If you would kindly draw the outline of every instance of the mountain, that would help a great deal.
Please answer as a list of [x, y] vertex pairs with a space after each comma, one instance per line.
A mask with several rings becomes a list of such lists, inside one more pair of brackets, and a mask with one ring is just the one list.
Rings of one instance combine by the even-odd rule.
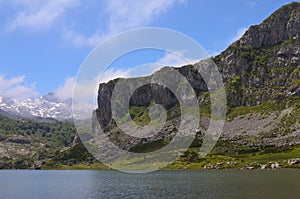
[[[300, 3], [294, 2], [282, 7], [258, 25], [251, 26], [239, 40], [235, 42], [219, 55], [208, 60], [204, 60], [192, 65], [187, 65], [175, 69], [186, 78], [194, 90], [200, 103], [201, 123], [197, 133], [197, 142], [193, 143], [191, 147], [201, 146], [202, 140], [208, 125], [211, 112], [207, 86], [197, 69], [213, 60], [216, 64], [223, 77], [227, 98], [227, 113], [226, 122], [220, 139], [214, 150], [218, 154], [227, 154], [232, 160], [232, 155], [246, 153], [256, 155], [287, 150], [292, 150], [300, 144], [300, 63]], [[112, 115], [111, 106], [112, 95], [118, 81], [135, 84], [138, 80], [142, 82], [168, 69], [164, 68], [150, 76], [138, 78], [116, 79], [109, 82], [100, 84], [98, 94], [98, 107], [96, 111], [99, 124], [113, 143], [124, 149], [137, 152], [154, 150], [169, 143], [179, 129], [180, 111], [176, 97], [169, 89], [155, 84], [142, 86], [136, 90], [130, 98], [129, 104], [130, 108], [129, 113], [134, 122], [142, 126], [150, 122], [149, 110], [154, 101], [167, 109], [167, 122], [157, 134], [150, 137], [140, 138], [128, 135], [121, 129], [117, 127], [116, 122]], [[124, 88], [122, 95], [127, 96], [130, 88]], [[121, 99], [117, 102], [119, 108], [125, 107]], [[124, 130], [132, 128], [130, 124]]]
[[300, 55], [300, 4], [295, 2], [282, 7], [265, 20], [262, 24], [250, 27], [242, 37], [242, 38], [234, 43], [227, 49], [214, 59], [220, 70], [223, 74], [224, 81], [226, 82], [228, 99], [230, 107], [243, 106], [252, 106], [261, 104], [270, 100], [281, 100], [300, 95], [299, 81], [300, 77], [299, 71]]
[[4, 97], [0, 97], [0, 109], [3, 115], [15, 118], [18, 117], [41, 119], [40, 120], [47, 118], [51, 118], [59, 120], [72, 120], [72, 116], [71, 99], [64, 100], [57, 98], [53, 93], [49, 93], [45, 95], [38, 98], [31, 98], [24, 100], [18, 100]]
[[[174, 68], [186, 78], [196, 93], [200, 109], [200, 126], [196, 131], [196, 138], [187, 151], [177, 160], [168, 167], [172, 169], [210, 169], [241, 168], [250, 169], [259, 168], [263, 169], [292, 168], [300, 168], [300, 37], [300, 3], [294, 2], [280, 8], [260, 24], [250, 27], [240, 39], [232, 44], [218, 56], [190, 65]], [[88, 169], [103, 168], [84, 147], [77, 135], [71, 147], [71, 143], [75, 133], [75, 127], [68, 123], [59, 122], [51, 123], [43, 123], [22, 119], [14, 120], [0, 116], [0, 154], [0, 168], [34, 168], [36, 163], [43, 168], [84, 168]], [[122, 129], [117, 127], [116, 122], [112, 116], [111, 105], [112, 94], [116, 85], [120, 80], [133, 83], [149, 79], [154, 75], [146, 77], [122, 79], [117, 79], [99, 85], [98, 98], [98, 107], [94, 114], [110, 141], [123, 149], [138, 153], [142, 153], [154, 151], [169, 143], [174, 137], [178, 131], [181, 120], [181, 111], [176, 98], [170, 90], [157, 84], [145, 85], [137, 89], [129, 99], [129, 113], [134, 122], [142, 126], [149, 124], [152, 118], [148, 115], [153, 102], [160, 104], [167, 110], [167, 120], [165, 124], [155, 135], [144, 138], [135, 137], [126, 134], [127, 129], [135, 130], [130, 124]], [[207, 86], [197, 69], [212, 62], [213, 60], [216, 64], [223, 77], [227, 98], [227, 113], [226, 120], [222, 134], [213, 150], [205, 158], [199, 158], [199, 148], [202, 144], [211, 116], [210, 99]], [[5, 115], [9, 114], [30, 117], [35, 116], [61, 118], [67, 118], [71, 115], [69, 102], [58, 100], [52, 93], [39, 98], [20, 101], [12, 99], [0, 98], [0, 114]], [[137, 158], [122, 163], [129, 166], [133, 163], [149, 160], [160, 160], [156, 155], [147, 155], [147, 157]], [[123, 97], [128, 97], [130, 88], [122, 90]], [[121, 109], [123, 104], [122, 100], [115, 100]], [[164, 68], [156, 72], [162, 74], [169, 69]], [[86, 141], [92, 136], [85, 133]], [[98, 143], [92, 140], [91, 144]], [[178, 150], [173, 152], [178, 155]]]
[[[265, 20], [259, 25], [251, 26], [241, 38], [241, 39], [235, 42], [219, 55], [213, 58], [223, 76], [224, 81], [227, 89], [227, 95], [229, 103], [229, 107], [246, 106], [251, 106], [258, 105], [270, 100], [279, 100], [293, 96], [300, 96], [299, 82], [300, 76], [299, 72], [300, 54], [300, 3], [295, 2], [282, 7]], [[117, 79], [105, 84], [101, 84], [99, 90], [98, 110], [99, 114], [99, 119], [106, 122], [99, 121], [104, 127], [110, 119], [109, 117], [111, 92], [118, 81]], [[186, 77], [198, 95], [207, 91], [205, 83], [196, 70], [201, 64], [201, 62], [191, 66], [184, 66], [176, 70]], [[139, 96], [133, 96], [131, 100], [132, 104], [141, 106], [149, 104], [153, 95], [149, 95], [149, 90], [146, 86], [144, 90], [139, 89]], [[172, 99], [175, 96], [170, 96], [170, 92], [161, 91], [156, 89], [164, 101], [174, 104], [176, 100]], [[155, 86], [150, 89], [155, 89]]]

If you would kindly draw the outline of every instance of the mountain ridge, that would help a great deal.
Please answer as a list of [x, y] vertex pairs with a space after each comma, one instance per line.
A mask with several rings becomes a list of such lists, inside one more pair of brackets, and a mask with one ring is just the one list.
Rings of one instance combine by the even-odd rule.
[[260, 48], [264, 46], [270, 46], [275, 45], [291, 37], [299, 34], [299, 28], [300, 24], [299, 20], [300, 16], [299, 12], [300, 8], [300, 2], [292, 2], [283, 6], [277, 10], [268, 17], [259, 25], [255, 25], [251, 26], [239, 40], [233, 43], [238, 43], [239, 45], [246, 46], [251, 46], [255, 48]]
[[47, 93], [46, 95], [35, 98], [30, 98], [23, 100], [17, 100], [12, 98], [0, 97], [0, 110], [2, 110], [2, 115], [14, 118], [29, 118], [39, 120], [47, 119], [66, 120], [72, 120], [72, 112], [71, 105], [72, 103], [70, 99], [65, 99], [67, 100], [57, 98], [53, 93]]
[[[212, 58], [222, 74], [226, 91], [228, 104], [228, 114], [231, 114], [236, 108], [245, 106], [254, 109], [257, 107], [263, 107], [270, 109], [269, 105], [278, 106], [278, 110], [283, 111], [284, 107], [296, 106], [300, 93], [300, 16], [300, 3], [295, 2], [284, 6], [275, 12], [260, 24], [255, 26], [251, 26], [239, 40], [235, 42], [219, 55]], [[122, 135], [118, 142], [119, 147], [128, 149], [141, 142], [151, 142], [156, 141], [164, 137], [165, 141], [171, 138], [164, 133], [171, 134], [175, 133], [166, 129], [177, 129], [170, 120], [165, 129], [158, 133], [161, 135], [144, 140], [140, 140], [124, 135], [120, 129], [116, 129], [116, 123], [112, 117], [111, 108], [111, 101], [112, 92], [119, 79], [99, 84], [97, 118], [102, 128], [111, 136], [113, 140], [117, 139], [115, 135]], [[176, 106], [177, 101], [168, 89], [154, 85], [152, 86], [144, 86], [136, 90], [131, 97], [130, 102], [130, 107], [144, 107], [142, 111], [135, 113], [131, 113], [133, 120], [140, 120], [142, 115], [144, 120], [148, 120], [146, 115], [149, 107], [153, 100], [166, 107], [173, 117], [178, 117], [179, 110]], [[209, 110], [210, 102], [207, 86], [197, 69], [207, 61], [201, 61], [193, 65], [189, 65], [174, 69], [185, 77], [194, 89], [200, 103], [200, 107]], [[205, 133], [205, 128], [199, 129], [200, 134]], [[121, 143], [124, 139], [132, 144]], [[129, 78], [124, 81], [136, 81]], [[135, 140], [129, 142], [129, 139]], [[126, 92], [124, 89], [124, 96]]]

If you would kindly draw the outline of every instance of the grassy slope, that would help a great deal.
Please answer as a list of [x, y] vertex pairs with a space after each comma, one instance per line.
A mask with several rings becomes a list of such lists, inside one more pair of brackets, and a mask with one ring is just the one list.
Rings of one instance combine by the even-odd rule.
[[43, 161], [53, 157], [55, 153], [65, 147], [70, 147], [76, 132], [74, 125], [68, 122], [64, 122], [54, 121], [50, 123], [38, 122], [32, 120], [22, 119], [18, 120], [0, 116], [0, 161], [0, 169], [18, 169], [39, 168]]
[[[223, 154], [212, 152], [204, 158], [199, 158], [197, 155], [197, 148], [192, 148], [187, 151], [184, 155], [164, 169], [236, 169], [249, 167], [258, 168], [262, 165], [266, 164], [269, 169], [272, 162], [278, 162], [281, 168], [300, 168], [300, 164], [290, 165], [287, 162], [289, 159], [298, 158], [300, 157], [300, 146], [293, 146], [281, 152], [268, 153], [264, 153], [260, 151], [255, 153], [233, 154]], [[94, 169], [96, 170], [109, 169], [108, 167], [98, 162], [90, 164], [79, 163], [69, 166], [65, 165], [58, 161], [53, 161], [44, 165], [43, 169]], [[136, 159], [131, 161], [127, 159], [128, 163], [136, 161], [141, 161], [140, 159]], [[141, 168], [146, 165], [141, 164]]]
[[[274, 145], [263, 145], [254, 149], [246, 145], [242, 145], [228, 140], [219, 140], [216, 146], [212, 152], [204, 158], [199, 158], [197, 151], [201, 144], [201, 142], [195, 142], [193, 146], [182, 156], [172, 164], [165, 169], [232, 169], [249, 167], [260, 168], [260, 165], [267, 164], [268, 168], [272, 162], [279, 162], [281, 168], [300, 168], [300, 164], [290, 165], [286, 162], [293, 158], [300, 158], [300, 146], [296, 145], [292, 146], [277, 147]], [[281, 128], [288, 128], [292, 125], [300, 122], [300, 118], [298, 117], [300, 110], [299, 104], [300, 98], [292, 98], [279, 103], [271, 101], [261, 105], [252, 107], [239, 107], [230, 109], [227, 120], [230, 120], [237, 116], [252, 113], [258, 113], [267, 114], [276, 112], [278, 114], [286, 108], [286, 103], [290, 103], [290, 106], [294, 107], [294, 111], [282, 119]], [[54, 158], [53, 158], [52, 162], [45, 166], [45, 168], [81, 169], [109, 169], [101, 163], [84, 164], [84, 160], [91, 155], [84, 149], [82, 145], [79, 146], [71, 148]], [[145, 153], [162, 147], [165, 143], [162, 141], [158, 141], [142, 145], [138, 145], [131, 150], [132, 152]], [[141, 116], [145, 119], [145, 113], [148, 108], [135, 108], [131, 113], [136, 117]], [[77, 163], [71, 166], [64, 165], [62, 160], [77, 160]], [[133, 160], [126, 160], [128, 163], [142, 160], [137, 159]], [[136, 120], [142, 122], [141, 118], [133, 118]], [[247, 139], [251, 140], [253, 138], [249, 137]], [[155, 159], [155, 157], [146, 157], [151, 158]], [[287, 122], [292, 124], [285, 123]]]

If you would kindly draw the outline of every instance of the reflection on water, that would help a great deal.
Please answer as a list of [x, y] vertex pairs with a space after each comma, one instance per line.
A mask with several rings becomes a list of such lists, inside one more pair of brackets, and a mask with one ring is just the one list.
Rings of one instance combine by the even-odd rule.
[[300, 198], [300, 171], [206, 171], [160, 171], [144, 174], [130, 174], [113, 171], [28, 171], [21, 170], [17, 171], [0, 171], [0, 198], [28, 198], [32, 199], [39, 198], [120, 198], [226, 198], [230, 199], [235, 198]]

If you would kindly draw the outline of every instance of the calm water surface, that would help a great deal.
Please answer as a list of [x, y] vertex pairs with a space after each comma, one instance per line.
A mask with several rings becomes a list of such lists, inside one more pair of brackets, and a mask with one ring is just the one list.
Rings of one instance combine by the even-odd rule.
[[30, 171], [19, 170], [15, 171], [0, 171], [0, 199], [19, 198], [37, 199], [48, 198], [78, 199], [97, 198], [221, 198], [225, 199], [246, 198], [300, 198], [300, 171], [161, 171], [145, 174], [130, 174], [113, 171]]

